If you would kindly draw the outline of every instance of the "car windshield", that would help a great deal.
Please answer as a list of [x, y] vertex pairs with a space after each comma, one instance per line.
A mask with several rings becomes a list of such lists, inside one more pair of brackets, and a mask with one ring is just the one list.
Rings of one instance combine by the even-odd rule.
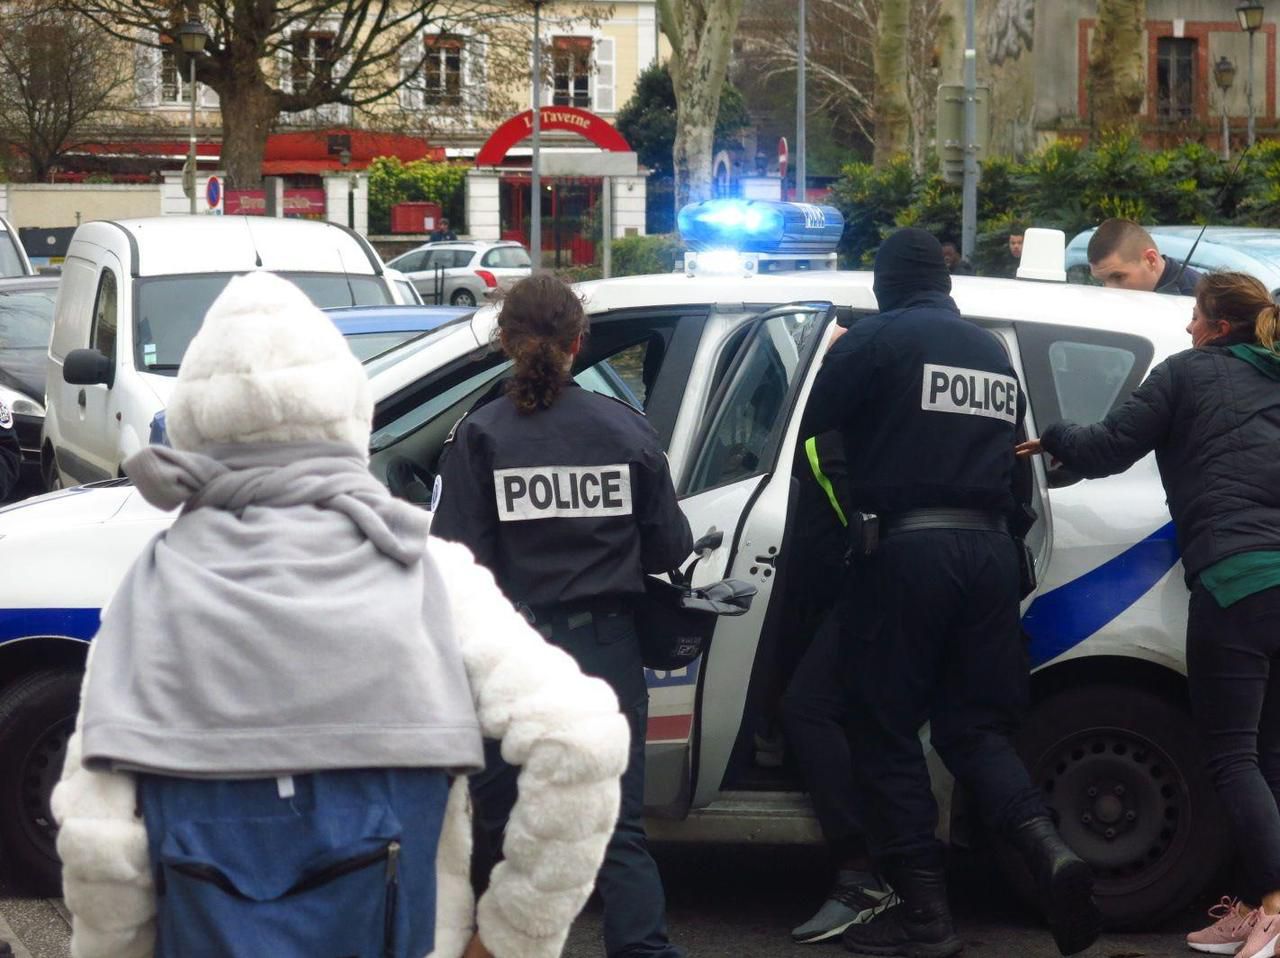
[[483, 257], [483, 265], [495, 268], [531, 268], [532, 262], [528, 253], [523, 247], [515, 246], [499, 247], [491, 250]]
[[15, 246], [16, 238], [13, 234], [6, 230], [0, 230], [0, 276], [7, 277], [18, 277], [28, 275]]
[[50, 339], [56, 287], [41, 289], [15, 290], [0, 292], [0, 352], [21, 349], [47, 349]]
[[419, 335], [420, 331], [409, 331], [369, 332], [346, 335], [346, 340], [354, 355], [363, 363]]
[[[135, 322], [134, 332], [136, 369], [172, 375], [176, 373], [188, 346], [198, 330], [209, 307], [235, 274], [188, 274], [141, 279], [136, 285]], [[278, 274], [297, 285], [318, 307], [325, 308], [359, 305], [386, 305], [392, 302], [389, 289], [381, 278], [367, 275], [285, 273]]]

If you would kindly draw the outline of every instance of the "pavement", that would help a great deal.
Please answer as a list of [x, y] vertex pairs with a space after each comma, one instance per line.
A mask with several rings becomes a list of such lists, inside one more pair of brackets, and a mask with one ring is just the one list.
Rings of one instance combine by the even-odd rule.
[[[667, 887], [672, 938], [694, 958], [816, 958], [846, 954], [838, 945], [796, 946], [789, 941], [788, 929], [808, 918], [822, 899], [827, 876], [817, 849], [749, 846], [666, 846], [655, 850]], [[982, 861], [975, 859], [955, 862], [949, 874], [959, 933], [966, 943], [966, 955], [982, 958], [1056, 958], [1057, 952], [1047, 932], [1013, 900], [1009, 892]], [[0, 939], [15, 945], [15, 958], [68, 958], [70, 919], [60, 900], [19, 898], [0, 884]], [[1191, 954], [1182, 942], [1185, 932], [1202, 924], [1203, 910], [1198, 907], [1158, 930], [1143, 934], [1107, 934], [1080, 958], [1179, 958]], [[576, 922], [564, 951], [564, 958], [603, 958], [600, 905], [594, 901]]]

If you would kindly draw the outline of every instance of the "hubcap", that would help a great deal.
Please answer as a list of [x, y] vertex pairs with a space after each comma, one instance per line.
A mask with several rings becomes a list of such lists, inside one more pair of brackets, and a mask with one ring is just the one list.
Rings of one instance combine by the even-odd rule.
[[1093, 729], [1074, 734], [1047, 751], [1036, 766], [1035, 776], [1065, 841], [1094, 868], [1101, 894], [1127, 894], [1156, 882], [1176, 861], [1192, 829], [1190, 797], [1187, 784], [1176, 766], [1156, 744], [1128, 730]]
[[56, 858], [55, 842], [58, 828], [50, 807], [51, 794], [61, 775], [66, 755], [67, 744], [74, 727], [74, 718], [67, 718], [52, 725], [36, 738], [19, 767], [19, 797], [21, 805], [20, 823], [30, 842], [51, 858]]

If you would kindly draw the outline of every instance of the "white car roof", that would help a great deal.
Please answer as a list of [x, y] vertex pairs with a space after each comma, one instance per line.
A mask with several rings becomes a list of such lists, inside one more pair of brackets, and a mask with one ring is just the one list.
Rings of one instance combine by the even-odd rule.
[[148, 276], [199, 273], [245, 272], [260, 268], [272, 271], [338, 273], [372, 275], [380, 273], [383, 265], [367, 242], [335, 224], [307, 220], [241, 216], [172, 216], [93, 222], [79, 227], [72, 241], [82, 240], [111, 248], [119, 245], [122, 230], [130, 248], [130, 271], [136, 276]]

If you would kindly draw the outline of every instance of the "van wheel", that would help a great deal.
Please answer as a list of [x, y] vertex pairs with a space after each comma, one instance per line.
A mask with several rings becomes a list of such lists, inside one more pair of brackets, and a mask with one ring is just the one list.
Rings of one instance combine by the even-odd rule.
[[46, 492], [57, 491], [63, 487], [61, 477], [56, 464], [56, 459], [52, 450], [46, 450], [41, 459], [41, 469], [43, 485]]
[[57, 827], [50, 808], [50, 796], [62, 773], [68, 741], [75, 727], [82, 673], [68, 670], [52, 670], [31, 674], [0, 692], [0, 840], [14, 880], [33, 895], [54, 896], [61, 894], [61, 866], [56, 849]]
[[469, 290], [465, 289], [459, 289], [451, 296], [451, 304], [455, 306], [464, 307], [472, 307], [476, 305], [476, 300], [473, 294]]
[[[1063, 838], [1095, 871], [1097, 901], [1109, 928], [1137, 928], [1157, 925], [1188, 907], [1221, 871], [1230, 855], [1219, 802], [1203, 769], [1188, 711], [1146, 691], [1118, 685], [1097, 685], [1059, 692], [1036, 706], [1019, 736], [1019, 747], [1034, 781], [1040, 787]], [[1013, 867], [1014, 888], [1026, 896], [1032, 884]]]

